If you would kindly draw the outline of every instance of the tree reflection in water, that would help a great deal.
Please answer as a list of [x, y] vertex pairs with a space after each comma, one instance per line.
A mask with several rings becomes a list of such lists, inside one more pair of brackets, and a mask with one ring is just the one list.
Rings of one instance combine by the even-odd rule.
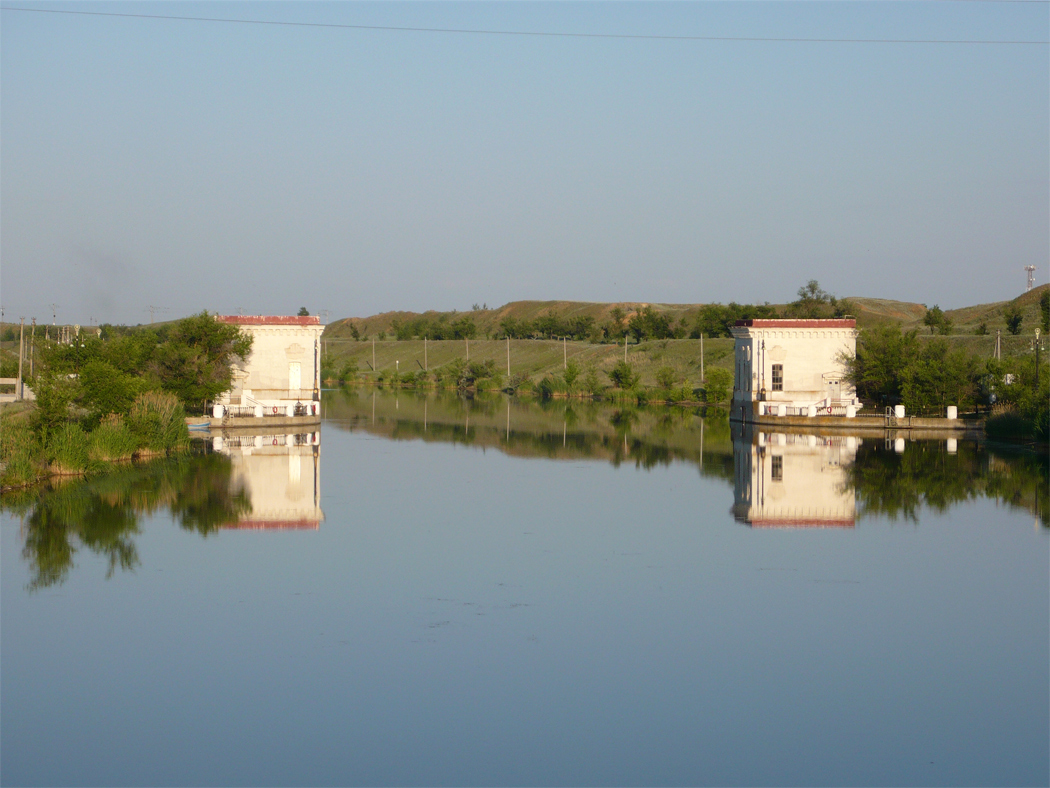
[[[347, 390], [326, 394], [326, 418], [337, 428], [362, 431], [396, 440], [421, 440], [497, 448], [510, 455], [564, 459], [602, 459], [616, 466], [628, 461], [645, 470], [678, 461], [696, 465], [700, 474], [735, 482], [733, 437], [725, 410], [658, 406], [622, 408], [584, 400], [508, 398], [498, 395], [460, 396], [443, 392], [429, 395], [383, 391]], [[855, 492], [858, 519], [873, 515], [917, 520], [922, 506], [939, 512], [976, 497], [987, 497], [1026, 510], [1050, 528], [1049, 458], [1040, 454], [998, 446], [992, 448], [970, 441], [957, 441], [957, 451], [949, 451], [945, 440], [907, 441], [904, 453], [897, 453], [881, 434], [860, 439], [855, 460], [842, 470], [842, 483]], [[735, 435], [736, 440], [755, 441], [749, 436]]]
[[918, 512], [924, 507], [943, 513], [958, 503], [978, 498], [987, 497], [1031, 513], [1046, 527], [1050, 527], [1050, 459], [1044, 455], [999, 446], [988, 448], [971, 441], [960, 441], [955, 452], [947, 452], [945, 441], [910, 441], [900, 454], [882, 441], [864, 441], [859, 448], [855, 462], [846, 469], [847, 482], [855, 489], [859, 515], [880, 515], [918, 522]]
[[140, 533], [139, 517], [163, 510], [169, 510], [182, 527], [206, 536], [252, 509], [246, 494], [231, 485], [231, 462], [227, 456], [202, 452], [128, 466], [88, 480], [64, 480], [44, 489], [4, 497], [4, 508], [22, 516], [25, 537], [23, 556], [31, 567], [30, 591], [63, 582], [74, 564], [74, 555], [81, 547], [108, 558], [107, 579], [119, 568], [126, 571], [135, 568], [140, 561], [133, 537]]

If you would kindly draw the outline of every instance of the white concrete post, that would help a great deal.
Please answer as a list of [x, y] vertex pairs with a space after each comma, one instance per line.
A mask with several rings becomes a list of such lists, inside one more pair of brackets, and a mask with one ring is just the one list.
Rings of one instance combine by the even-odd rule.
[[957, 406], [951, 405], [953, 406], [947, 406], [947, 420], [956, 420], [958, 417], [958, 410]]

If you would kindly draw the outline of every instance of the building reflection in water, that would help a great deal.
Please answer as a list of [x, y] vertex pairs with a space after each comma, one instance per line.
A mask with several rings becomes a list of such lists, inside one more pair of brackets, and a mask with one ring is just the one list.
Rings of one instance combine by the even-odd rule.
[[241, 515], [239, 519], [223, 527], [241, 529], [318, 529], [324, 517], [320, 504], [319, 471], [320, 431], [309, 433], [217, 436], [212, 439], [213, 450], [228, 455], [232, 462], [231, 488], [243, 492], [251, 502], [251, 511]]
[[755, 527], [854, 527], [856, 511], [854, 487], [847, 480], [847, 469], [854, 462], [861, 439], [850, 436], [772, 433], [757, 432], [746, 427], [733, 434], [735, 479], [733, 515], [737, 521]]

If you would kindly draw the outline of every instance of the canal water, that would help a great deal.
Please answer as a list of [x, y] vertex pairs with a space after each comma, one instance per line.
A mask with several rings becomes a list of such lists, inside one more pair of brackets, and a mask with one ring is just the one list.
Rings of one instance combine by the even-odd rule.
[[1047, 458], [965, 442], [895, 440], [899, 437], [739, 432], [716, 412], [365, 392], [326, 392], [325, 419], [316, 434], [236, 435], [200, 443], [193, 454], [25, 495], [5, 495], [0, 530], [0, 781], [5, 785], [919, 785], [1046, 785], [1050, 779], [1050, 613]]

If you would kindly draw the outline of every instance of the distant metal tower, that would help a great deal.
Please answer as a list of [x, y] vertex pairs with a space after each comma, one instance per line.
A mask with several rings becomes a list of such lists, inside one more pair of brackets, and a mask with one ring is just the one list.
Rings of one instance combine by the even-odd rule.
[[1027, 283], [1026, 292], [1032, 290], [1034, 286], [1034, 273], [1037, 266], [1031, 265], [1027, 265], [1024, 269], [1027, 273]]

